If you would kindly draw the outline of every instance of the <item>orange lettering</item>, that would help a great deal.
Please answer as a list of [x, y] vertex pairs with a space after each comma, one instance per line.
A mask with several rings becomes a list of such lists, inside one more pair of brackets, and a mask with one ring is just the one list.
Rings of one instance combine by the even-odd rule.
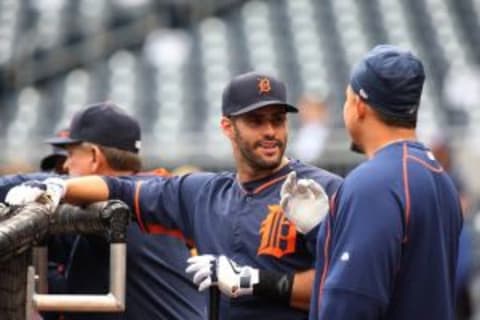
[[260, 255], [270, 255], [279, 258], [287, 254], [293, 253], [295, 252], [296, 234], [295, 226], [286, 219], [280, 206], [278, 205], [268, 206], [269, 213], [261, 225], [260, 231], [261, 241], [257, 254]]

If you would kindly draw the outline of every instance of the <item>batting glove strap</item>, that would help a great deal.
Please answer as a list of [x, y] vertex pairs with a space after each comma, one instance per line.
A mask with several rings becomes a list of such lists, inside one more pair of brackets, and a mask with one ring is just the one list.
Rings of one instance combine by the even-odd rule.
[[253, 286], [253, 295], [274, 301], [278, 303], [285, 304], [289, 305], [293, 286], [294, 274], [288, 274], [278, 273], [273, 271], [259, 270], [259, 282]]
[[253, 294], [253, 286], [258, 282], [259, 276], [259, 270], [248, 266], [240, 266], [230, 259], [225, 256], [219, 256], [216, 261], [216, 266], [215, 266], [217, 277], [217, 284], [221, 292], [231, 297], [235, 298], [241, 296]]
[[199, 288], [200, 292], [211, 286], [218, 286], [221, 292], [229, 297], [234, 298], [245, 295], [251, 295], [253, 292], [253, 286], [259, 282], [259, 270], [248, 266], [240, 266], [230, 259], [225, 256], [202, 255], [200, 256], [192, 257], [187, 260], [189, 265], [186, 270], [187, 273], [193, 274], [193, 281]]

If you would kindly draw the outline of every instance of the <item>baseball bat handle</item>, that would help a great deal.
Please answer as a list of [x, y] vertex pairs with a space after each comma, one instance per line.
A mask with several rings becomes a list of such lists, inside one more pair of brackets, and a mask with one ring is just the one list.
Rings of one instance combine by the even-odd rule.
[[210, 297], [209, 302], [209, 320], [218, 320], [219, 318], [219, 308], [220, 296], [220, 292], [217, 286], [211, 286], [209, 289], [209, 293]]

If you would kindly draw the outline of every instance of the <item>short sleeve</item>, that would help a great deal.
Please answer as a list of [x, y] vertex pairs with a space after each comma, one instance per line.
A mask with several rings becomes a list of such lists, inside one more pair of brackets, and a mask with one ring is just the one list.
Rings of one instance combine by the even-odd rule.
[[127, 203], [132, 209], [141, 228], [146, 232], [160, 234], [175, 234], [180, 231], [187, 239], [193, 239], [193, 228], [192, 223], [195, 210], [196, 199], [203, 186], [210, 178], [211, 174], [198, 173], [179, 177], [154, 177], [146, 179], [120, 178], [104, 178], [108, 185], [111, 199], [119, 199]]

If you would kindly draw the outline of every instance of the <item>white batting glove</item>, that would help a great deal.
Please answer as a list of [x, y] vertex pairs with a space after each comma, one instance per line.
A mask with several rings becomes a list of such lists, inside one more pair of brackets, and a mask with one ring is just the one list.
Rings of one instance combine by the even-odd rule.
[[251, 295], [253, 292], [253, 286], [259, 282], [259, 270], [248, 266], [240, 266], [230, 259], [225, 256], [203, 255], [191, 257], [187, 260], [189, 265], [186, 270], [187, 273], [192, 273], [194, 282], [199, 288], [200, 292], [214, 285], [218, 286], [221, 292], [229, 297], [234, 298], [245, 295]]
[[56, 210], [66, 191], [66, 184], [64, 180], [59, 178], [48, 178], [47, 180], [41, 181], [34, 180], [23, 183], [9, 190], [4, 201], [10, 205], [23, 205], [35, 202], [41, 203], [47, 205], [52, 212]]
[[311, 179], [301, 179], [297, 181], [296, 173], [293, 170], [287, 177], [282, 186], [280, 194], [281, 198], [280, 204], [286, 217], [295, 224], [297, 230], [302, 234], [306, 234], [320, 223], [326, 216], [329, 210], [329, 200], [327, 195], [321, 185]]

